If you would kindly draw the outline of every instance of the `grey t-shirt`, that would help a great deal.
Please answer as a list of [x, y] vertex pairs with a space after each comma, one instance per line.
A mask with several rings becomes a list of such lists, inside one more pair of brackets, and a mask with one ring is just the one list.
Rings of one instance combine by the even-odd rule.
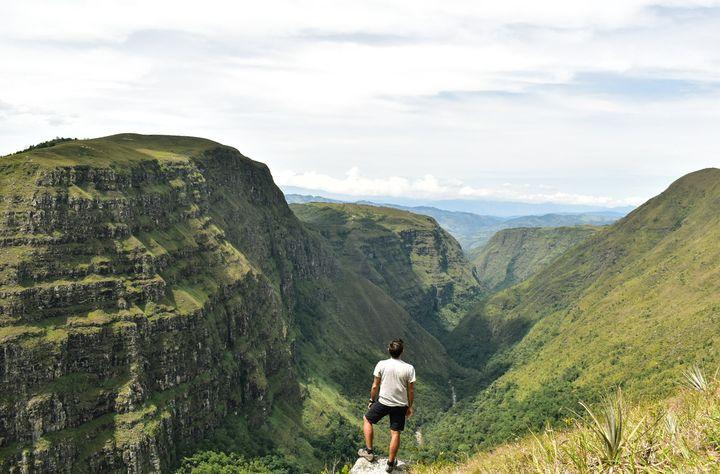
[[381, 379], [380, 391], [378, 401], [385, 406], [408, 406], [408, 384], [416, 382], [415, 371], [413, 366], [398, 359], [389, 358], [381, 361], [376, 366], [374, 372], [374, 376]]

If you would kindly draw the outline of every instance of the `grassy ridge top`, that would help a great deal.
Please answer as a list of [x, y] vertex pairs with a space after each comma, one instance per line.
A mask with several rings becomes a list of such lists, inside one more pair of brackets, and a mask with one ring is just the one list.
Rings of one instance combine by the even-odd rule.
[[99, 166], [123, 166], [133, 162], [154, 159], [162, 161], [184, 161], [193, 156], [197, 156], [210, 149], [225, 146], [213, 141], [194, 137], [162, 135], [146, 135], [127, 133], [92, 139], [74, 140], [61, 142], [49, 147], [36, 148], [0, 158], [0, 166], [4, 166], [31, 163], [46, 167], [86, 165]]
[[411, 229], [433, 230], [439, 226], [431, 217], [393, 208], [361, 204], [312, 202], [303, 205], [297, 204], [290, 205], [292, 209], [305, 223], [323, 225], [362, 225], [363, 223], [376, 224], [394, 232]]

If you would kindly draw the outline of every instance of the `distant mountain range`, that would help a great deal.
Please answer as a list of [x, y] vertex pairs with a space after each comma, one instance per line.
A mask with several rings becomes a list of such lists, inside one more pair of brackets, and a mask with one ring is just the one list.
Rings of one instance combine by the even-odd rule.
[[344, 202], [338, 200], [326, 198], [321, 196], [314, 195], [292, 194], [285, 194], [286, 201], [290, 204], [302, 204], [314, 202], [335, 203], [339, 203]]
[[288, 186], [280, 187], [286, 195], [316, 196], [324, 202], [370, 202], [377, 203], [387, 206], [422, 207], [431, 207], [449, 211], [464, 212], [501, 217], [513, 217], [530, 215], [608, 212], [625, 215], [635, 208], [631, 206], [612, 207], [554, 203], [534, 203], [473, 199], [423, 199], [386, 196], [358, 196], [330, 193], [320, 190]]
[[580, 213], [532, 215], [509, 218], [474, 214], [465, 212], [450, 211], [429, 207], [419, 207], [411, 208], [396, 206], [408, 211], [431, 216], [444, 228], [456, 238], [466, 252], [472, 256], [488, 242], [493, 235], [504, 229], [534, 227], [568, 227], [582, 225], [592, 225], [601, 226], [610, 224], [626, 215], [620, 212], [602, 211]]
[[[497, 232], [503, 229], [525, 227], [562, 227], [582, 225], [596, 225], [600, 226], [610, 224], [626, 215], [629, 208], [606, 209], [582, 212], [564, 212], [507, 217], [502, 215], [483, 215], [464, 211], [450, 210], [432, 206], [409, 206], [398, 204], [365, 200], [356, 202], [360, 204], [397, 208], [432, 217], [459, 242], [465, 251], [471, 255], [487, 243], [490, 238]], [[335, 203], [346, 202], [317, 195], [286, 194], [286, 200], [290, 203], [303, 203], [316, 202]], [[495, 203], [499, 204], [523, 204], [521, 203]], [[439, 201], [445, 203], [451, 201]]]

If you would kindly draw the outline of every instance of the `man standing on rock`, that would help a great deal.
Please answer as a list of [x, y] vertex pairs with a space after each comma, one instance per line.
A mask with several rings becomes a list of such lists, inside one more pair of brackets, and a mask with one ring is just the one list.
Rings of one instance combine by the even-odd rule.
[[386, 471], [391, 473], [397, 465], [397, 454], [400, 443], [400, 435], [404, 428], [406, 417], [410, 417], [413, 413], [415, 370], [413, 366], [400, 360], [404, 347], [402, 339], [396, 339], [390, 342], [388, 349], [391, 358], [378, 362], [375, 368], [368, 409], [364, 417], [364, 424], [363, 429], [366, 447], [357, 451], [360, 456], [372, 462], [375, 458], [373, 451], [373, 425], [380, 421], [384, 416], [389, 415], [391, 439], [389, 449], [389, 457]]

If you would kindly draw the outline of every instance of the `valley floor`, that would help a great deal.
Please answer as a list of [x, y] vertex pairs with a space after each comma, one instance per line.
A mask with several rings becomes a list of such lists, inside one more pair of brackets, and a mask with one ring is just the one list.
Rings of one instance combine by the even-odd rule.
[[720, 472], [720, 379], [707, 380], [700, 371], [694, 370], [685, 374], [686, 386], [674, 397], [662, 403], [631, 407], [624, 403], [620, 392], [609, 396], [601, 405], [589, 407], [570, 420], [566, 430], [547, 429], [543, 432], [499, 447], [491, 451], [479, 453], [461, 465], [441, 464], [418, 466], [412, 472], [424, 474], [475, 473], [517, 473], [628, 472], [661, 473], [672, 472]]

